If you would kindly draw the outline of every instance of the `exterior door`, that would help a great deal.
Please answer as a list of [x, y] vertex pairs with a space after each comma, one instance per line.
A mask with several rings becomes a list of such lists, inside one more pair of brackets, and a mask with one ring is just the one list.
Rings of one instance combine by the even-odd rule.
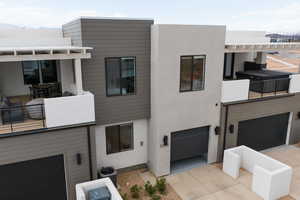
[[205, 127], [197, 128], [193, 129], [174, 132], [171, 135], [171, 162], [196, 157], [204, 154], [208, 152], [209, 127]]
[[289, 112], [284, 114], [276, 115], [260, 118], [249, 120], [239, 122], [238, 135], [238, 145], [245, 145], [251, 148], [259, 151], [260, 150], [282, 145], [286, 143], [287, 132], [288, 126], [289, 116]]

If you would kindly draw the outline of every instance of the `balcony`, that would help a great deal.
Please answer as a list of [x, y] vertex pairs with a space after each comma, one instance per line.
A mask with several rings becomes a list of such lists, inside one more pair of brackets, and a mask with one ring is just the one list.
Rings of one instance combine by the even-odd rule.
[[286, 78], [273, 79], [265, 80], [251, 80], [247, 79], [223, 81], [222, 88], [222, 100], [221, 98], [222, 103], [227, 103], [231, 102], [244, 101], [253, 99], [257, 99], [269, 97], [280, 96], [300, 92], [300, 74], [294, 74]]
[[5, 134], [17, 132], [37, 130], [38, 129], [52, 128], [57, 127], [73, 125], [87, 123], [95, 121], [94, 102], [94, 95], [89, 92], [85, 92], [81, 95], [53, 98], [37, 99], [39, 103], [33, 103], [36, 101], [31, 101], [31, 103], [25, 105], [21, 105], [16, 103], [9, 103], [9, 105], [4, 106], [0, 107], [0, 134]]
[[94, 95], [82, 89], [82, 81], [81, 60], [91, 58], [90, 47], [59, 46], [61, 47], [44, 46], [39, 47], [10, 47], [0, 48], [0, 134], [8, 134], [16, 132], [20, 132], [69, 126], [91, 123], [95, 122], [94, 99]]

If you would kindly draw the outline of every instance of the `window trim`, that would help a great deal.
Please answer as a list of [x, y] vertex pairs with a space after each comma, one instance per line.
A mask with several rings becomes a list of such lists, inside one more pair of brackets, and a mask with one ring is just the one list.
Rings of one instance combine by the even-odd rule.
[[[136, 95], [137, 91], [136, 82], [136, 76], [137, 72], [136, 65], [136, 56], [122, 56], [120, 57], [117, 56], [113, 57], [105, 57], [105, 77], [106, 93], [106, 97], [114, 97], [127, 96]], [[134, 92], [132, 93], [126, 94], [122, 94], [122, 86], [121, 88], [122, 83], [120, 81], [120, 94], [113, 94], [109, 95], [108, 92], [108, 82], [107, 77], [108, 73], [107, 66], [107, 60], [110, 59], [119, 59], [120, 74], [120, 79], [121, 81], [122, 72], [122, 68], [121, 59], [123, 58], [133, 58], [134, 60]]]
[[[134, 149], [134, 126], [133, 122], [129, 122], [127, 123], [118, 124], [110, 125], [105, 127], [105, 132], [106, 154], [107, 155], [115, 154], [129, 151], [133, 151]], [[108, 152], [108, 147], [107, 138], [106, 133], [107, 135], [106, 129], [109, 127], [117, 126], [118, 128], [118, 137], [119, 135], [118, 139], [119, 139], [118, 143], [119, 149], [121, 149], [120, 146], [121, 146], [120, 133], [121, 126], [127, 126], [125, 125], [130, 125], [132, 127], [131, 130], [131, 141], [132, 147], [128, 149], [124, 150], [121, 150], [117, 152], [109, 153]]]
[[[181, 93], [190, 92], [194, 92], [203, 91], [205, 90], [205, 86], [206, 80], [205, 82], [206, 75], [205, 77], [206, 71], [206, 67], [207, 55], [205, 54], [202, 54], [198, 55], [184, 55], [180, 56], [180, 67], [179, 80], [180, 84], [179, 85], [179, 92]], [[196, 56], [203, 56], [204, 58], [204, 67], [203, 65], [204, 78], [203, 89], [197, 90], [193, 90], [193, 83], [192, 79], [193, 81], [194, 65], [194, 57], [198, 57]], [[192, 65], [191, 82], [191, 89], [189, 90], [181, 90], [181, 71], [182, 61], [182, 57], [192, 57]]]

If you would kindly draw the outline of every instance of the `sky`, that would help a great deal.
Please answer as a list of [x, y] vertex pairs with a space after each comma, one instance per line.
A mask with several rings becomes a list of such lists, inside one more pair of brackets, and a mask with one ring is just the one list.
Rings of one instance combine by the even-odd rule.
[[59, 27], [63, 24], [73, 19], [83, 16], [141, 18], [150, 18], [155, 20], [155, 23], [166, 24], [176, 24], [227, 25], [228, 30], [259, 30], [283, 32], [300, 32], [300, 0], [202, 0], [104, 0], [43, 0], [0, 0], [0, 23], [32, 27]]

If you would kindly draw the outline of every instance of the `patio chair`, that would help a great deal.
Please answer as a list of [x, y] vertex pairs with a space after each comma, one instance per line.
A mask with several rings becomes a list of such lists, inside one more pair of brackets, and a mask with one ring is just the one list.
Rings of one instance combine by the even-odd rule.
[[4, 97], [3, 100], [2, 105], [0, 109], [1, 109], [1, 113], [2, 123], [5, 124], [21, 122], [25, 121], [24, 120], [24, 112], [21, 103], [12, 103], [8, 98]]

